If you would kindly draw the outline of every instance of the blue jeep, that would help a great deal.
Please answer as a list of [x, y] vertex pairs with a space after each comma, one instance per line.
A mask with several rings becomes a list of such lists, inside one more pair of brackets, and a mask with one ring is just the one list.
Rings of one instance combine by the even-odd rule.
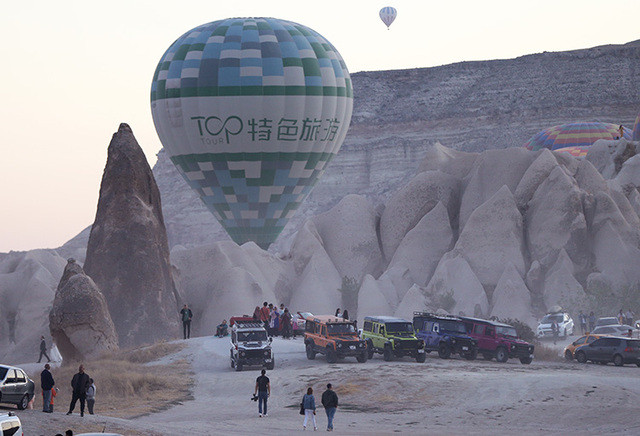
[[459, 317], [444, 315], [440, 315], [424, 312], [414, 312], [413, 323], [417, 337], [425, 342], [425, 352], [437, 351], [440, 358], [447, 359], [453, 354], [458, 354], [468, 360], [472, 360], [476, 359], [478, 352], [477, 341], [469, 336], [467, 334], [464, 322]]

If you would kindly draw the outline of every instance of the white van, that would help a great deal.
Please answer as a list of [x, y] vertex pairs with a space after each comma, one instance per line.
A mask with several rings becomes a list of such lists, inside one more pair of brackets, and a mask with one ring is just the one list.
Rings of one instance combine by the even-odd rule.
[[20, 419], [12, 412], [5, 414], [0, 414], [0, 428], [2, 431], [2, 436], [23, 436], [23, 430]]

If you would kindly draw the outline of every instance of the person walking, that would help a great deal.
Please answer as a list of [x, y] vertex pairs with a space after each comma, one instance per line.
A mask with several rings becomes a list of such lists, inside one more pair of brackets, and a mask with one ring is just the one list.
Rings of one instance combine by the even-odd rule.
[[72, 393], [72, 397], [69, 409], [66, 415], [71, 415], [75, 407], [76, 402], [80, 399], [80, 404], [81, 416], [84, 417], [84, 410], [85, 406], [86, 394], [87, 390], [90, 385], [90, 378], [84, 371], [84, 366], [80, 364], [78, 372], [73, 377], [71, 384], [73, 390]]
[[553, 340], [554, 345], [556, 345], [558, 337], [559, 337], [559, 327], [556, 321], [553, 321], [551, 326], [552, 330]]
[[596, 319], [595, 315], [593, 311], [591, 311], [588, 318], [589, 326], [589, 331], [591, 332], [595, 329]]
[[314, 427], [314, 431], [317, 430], [316, 415], [315, 397], [313, 395], [313, 391], [312, 387], [308, 387], [307, 391], [302, 400], [302, 406], [304, 410], [304, 415], [303, 430], [306, 430], [307, 422], [311, 417]]
[[579, 320], [581, 328], [581, 331], [582, 335], [585, 335], [587, 331], [587, 316], [582, 312], [584, 311], [580, 310], [579, 315]]
[[185, 340], [190, 338], [190, 326], [193, 315], [192, 311], [189, 309], [187, 304], [184, 304], [183, 309], [178, 313], [180, 313], [183, 325], [183, 334]]
[[256, 380], [255, 388], [254, 393], [254, 397], [257, 393], [258, 399], [259, 417], [267, 417], [267, 400], [270, 395], [270, 381], [266, 374], [266, 370], [262, 368], [261, 374]]
[[322, 393], [321, 401], [326, 413], [328, 421], [327, 427], [327, 431], [333, 431], [333, 421], [338, 404], [338, 396], [332, 388], [332, 384], [328, 382], [327, 388], [323, 394]]
[[50, 371], [50, 366], [47, 362], [44, 367], [44, 369], [41, 373], [41, 387], [43, 394], [43, 412], [48, 413], [52, 413], [51, 400], [52, 402], [52, 390], [55, 384], [53, 377]]
[[46, 342], [44, 336], [41, 336], [40, 349], [40, 353], [39, 358], [37, 363], [40, 363], [43, 355], [47, 358], [47, 362], [50, 362], [51, 360], [46, 351], [47, 349]]

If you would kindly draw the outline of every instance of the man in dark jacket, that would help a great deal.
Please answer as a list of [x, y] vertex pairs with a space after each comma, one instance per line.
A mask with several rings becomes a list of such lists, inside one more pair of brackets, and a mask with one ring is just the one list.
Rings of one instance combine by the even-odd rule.
[[41, 336], [40, 351], [39, 359], [37, 363], [40, 363], [41, 360], [43, 355], [47, 358], [48, 363], [49, 362], [51, 361], [49, 357], [46, 352], [46, 348], [47, 349], [45, 340], [44, 336]]
[[90, 381], [90, 377], [85, 373], [83, 365], [79, 365], [79, 372], [75, 374], [71, 382], [71, 385], [73, 390], [72, 394], [72, 398], [69, 410], [66, 415], [70, 415], [73, 411], [77, 400], [80, 400], [80, 404], [81, 416], [84, 416], [84, 412], [86, 396], [87, 389], [91, 385]]
[[43, 392], [43, 412], [52, 413], [51, 406], [51, 400], [52, 390], [55, 384], [53, 377], [50, 371], [50, 366], [47, 362], [44, 367], [45, 368], [41, 373], [41, 388]]
[[322, 395], [321, 401], [327, 415], [328, 421], [327, 431], [333, 431], [333, 421], [334, 417], [338, 404], [338, 397], [336, 393], [332, 389], [332, 385], [329, 383], [326, 390]]
[[185, 304], [180, 312], [182, 323], [183, 321], [183, 329], [184, 339], [186, 339], [190, 338], [190, 326], [193, 315], [192, 311], [188, 308], [187, 304]]

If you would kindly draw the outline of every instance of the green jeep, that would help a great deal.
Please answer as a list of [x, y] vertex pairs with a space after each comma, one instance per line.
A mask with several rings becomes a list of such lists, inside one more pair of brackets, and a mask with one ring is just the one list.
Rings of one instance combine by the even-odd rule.
[[371, 359], [375, 353], [383, 354], [384, 361], [389, 361], [396, 357], [411, 356], [421, 363], [426, 362], [425, 342], [415, 336], [412, 323], [403, 319], [386, 316], [376, 316], [374, 317], [365, 317], [362, 332], [362, 337], [367, 343], [368, 358]]

